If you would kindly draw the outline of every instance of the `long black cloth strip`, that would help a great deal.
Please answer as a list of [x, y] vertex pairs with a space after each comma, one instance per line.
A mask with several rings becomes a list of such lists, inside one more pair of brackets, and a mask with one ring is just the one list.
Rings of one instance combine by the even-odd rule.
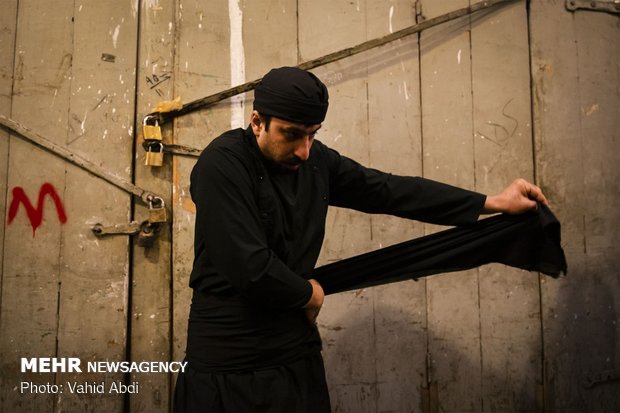
[[470, 226], [453, 228], [322, 266], [315, 269], [312, 276], [321, 284], [326, 295], [356, 289], [380, 285], [442, 273], [471, 269], [489, 263], [499, 263], [531, 271], [538, 271], [556, 278], [562, 273], [567, 274], [567, 264], [561, 244], [561, 224], [546, 206], [539, 204], [537, 210], [520, 215], [498, 215], [483, 219]]

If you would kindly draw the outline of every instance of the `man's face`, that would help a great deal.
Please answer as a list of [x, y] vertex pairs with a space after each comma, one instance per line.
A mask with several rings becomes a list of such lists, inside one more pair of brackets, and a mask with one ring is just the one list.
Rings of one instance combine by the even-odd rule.
[[251, 117], [251, 125], [261, 151], [263, 156], [284, 170], [294, 172], [298, 170], [302, 163], [306, 161], [309, 157], [311, 147], [313, 143], [315, 134], [320, 128], [322, 124], [307, 125], [291, 122], [273, 117], [267, 131], [265, 125], [258, 112], [254, 111]]

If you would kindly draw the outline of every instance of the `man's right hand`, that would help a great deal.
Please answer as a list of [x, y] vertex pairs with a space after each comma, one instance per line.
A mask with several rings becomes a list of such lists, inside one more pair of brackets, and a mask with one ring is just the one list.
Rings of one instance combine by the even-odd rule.
[[302, 307], [304, 310], [308, 319], [312, 324], [316, 324], [316, 321], [324, 301], [324, 292], [320, 284], [314, 279], [310, 279], [309, 281], [312, 286], [313, 290], [312, 296], [308, 302]]

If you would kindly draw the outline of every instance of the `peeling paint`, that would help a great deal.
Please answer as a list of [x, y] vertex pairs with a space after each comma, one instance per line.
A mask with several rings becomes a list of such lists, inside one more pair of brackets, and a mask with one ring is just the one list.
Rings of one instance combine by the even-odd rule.
[[88, 114], [88, 111], [85, 111], [84, 117], [82, 121], [80, 126], [81, 128], [82, 136], [85, 132], [85, 125]]
[[120, 25], [117, 25], [114, 30], [113, 35], [112, 33], [113, 46], [116, 50], [117, 46], [118, 38], [120, 31]]
[[589, 117], [590, 116], [594, 113], [598, 111], [600, 109], [599, 105], [595, 103], [596, 104], [592, 104], [589, 109], [585, 112], [585, 115]]
[[[243, 42], [243, 14], [238, 0], [228, 0], [229, 11], [230, 33], [230, 64], [231, 86], [236, 86], [245, 82], [245, 56]], [[245, 98], [245, 94], [241, 94], [231, 98], [232, 103], [231, 112], [231, 128], [243, 127], [244, 123], [244, 115], [245, 109], [244, 104]]]

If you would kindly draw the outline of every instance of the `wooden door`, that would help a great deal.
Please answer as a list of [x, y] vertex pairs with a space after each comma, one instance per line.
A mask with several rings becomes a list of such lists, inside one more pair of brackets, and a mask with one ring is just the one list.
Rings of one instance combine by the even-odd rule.
[[[334, 412], [423, 411], [619, 411], [618, 267], [619, 89], [620, 48], [617, 14], [583, 9], [569, 11], [563, 1], [516, 1], [453, 20], [371, 50], [312, 69], [330, 88], [330, 111], [317, 139], [366, 165], [403, 175], [418, 175], [486, 193], [495, 193], [519, 176], [542, 186], [563, 226], [563, 242], [569, 263], [569, 276], [558, 280], [498, 265], [329, 296], [319, 320]], [[22, 373], [20, 357], [76, 357], [88, 361], [182, 361], [191, 293], [187, 283], [193, 260], [194, 207], [189, 192], [189, 176], [196, 158], [165, 153], [163, 167], [144, 166], [142, 119], [162, 102], [179, 98], [185, 103], [258, 78], [273, 67], [299, 64], [471, 5], [469, 1], [392, 0], [314, 1], [280, 0], [167, 0], [88, 2], [36, 0], [6, 0], [0, 19], [0, 113], [123, 179], [163, 197], [170, 217], [152, 247], [141, 247], [134, 236], [94, 237], [93, 224], [111, 225], [146, 220], [149, 208], [140, 200], [3, 128], [0, 132], [0, 208], [6, 216], [0, 228], [2, 272], [0, 294], [0, 411], [169, 411], [174, 375], [138, 373]], [[330, 210], [320, 265], [437, 231], [441, 227], [334, 208]], [[254, 97], [251, 91], [163, 124], [164, 143], [202, 148], [227, 129], [246, 126]], [[22, 393], [21, 383], [101, 382], [140, 383], [138, 394]]]
[[[66, 382], [123, 381], [122, 373], [109, 373], [104, 376], [88, 373], [85, 368], [81, 373], [24, 373], [20, 364], [21, 357], [79, 357], [84, 365], [93, 360], [124, 360], [126, 350], [129, 286], [129, 246], [127, 236], [99, 240], [90, 229], [97, 223], [108, 225], [129, 222], [132, 198], [126, 193], [19, 137], [2, 131], [2, 174], [4, 223], [0, 325], [1, 401], [2, 411], [121, 411], [124, 402], [122, 397], [111, 395], [90, 395], [86, 398], [67, 390]], [[116, 176], [131, 179], [135, 91], [134, 73], [137, 39], [136, 11], [130, 3], [55, 1], [27, 1], [4, 1], [2, 16], [2, 114], [80, 156], [89, 159]], [[23, 383], [65, 387], [65, 392], [53, 391], [33, 392], [30, 385], [23, 388]]]

